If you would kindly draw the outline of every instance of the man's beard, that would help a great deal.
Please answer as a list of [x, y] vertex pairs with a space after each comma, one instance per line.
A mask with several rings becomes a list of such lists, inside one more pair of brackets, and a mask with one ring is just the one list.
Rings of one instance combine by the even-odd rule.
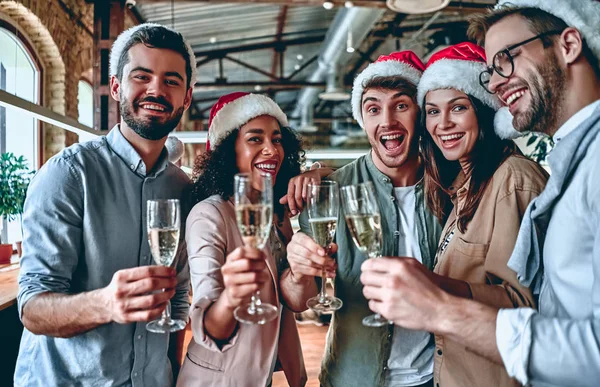
[[[176, 128], [180, 121], [184, 110], [183, 106], [174, 111], [172, 105], [163, 97], [154, 97], [148, 96], [141, 100], [134, 100], [132, 104], [128, 99], [121, 95], [120, 112], [123, 120], [133, 131], [144, 139], [153, 140], [159, 140], [165, 137]], [[166, 107], [168, 111], [173, 111], [169, 117], [165, 119], [161, 117], [152, 116], [142, 119], [134, 117], [134, 111], [140, 110], [139, 104], [143, 102], [157, 103]]]
[[566, 77], [565, 71], [560, 67], [557, 56], [552, 52], [543, 63], [537, 67], [538, 76], [534, 76], [530, 75], [529, 85], [531, 96], [531, 108], [515, 116], [512, 124], [518, 132], [529, 131], [544, 133], [551, 135], [558, 129], [557, 125], [562, 114], [564, 102]]

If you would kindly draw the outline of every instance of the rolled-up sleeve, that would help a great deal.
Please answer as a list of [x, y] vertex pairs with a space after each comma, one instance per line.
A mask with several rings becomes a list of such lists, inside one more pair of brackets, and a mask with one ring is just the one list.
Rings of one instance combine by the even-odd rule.
[[24, 305], [33, 297], [41, 293], [49, 292], [58, 293], [69, 293], [72, 276], [79, 260], [79, 255], [82, 249], [83, 201], [83, 186], [69, 159], [57, 157], [51, 159], [43, 166], [32, 180], [27, 192], [22, 220], [24, 252], [20, 262], [19, 289], [17, 298], [19, 314], [21, 318]]
[[225, 262], [227, 250], [226, 231], [226, 224], [219, 210], [211, 203], [201, 202], [194, 207], [188, 216], [186, 228], [186, 239], [193, 295], [193, 300], [190, 311], [191, 326], [195, 342], [211, 350], [221, 352], [233, 346], [237, 340], [237, 332], [233, 337], [230, 342], [221, 348], [206, 334], [204, 327], [204, 314], [209, 306], [218, 299], [224, 289], [223, 277], [220, 271]]

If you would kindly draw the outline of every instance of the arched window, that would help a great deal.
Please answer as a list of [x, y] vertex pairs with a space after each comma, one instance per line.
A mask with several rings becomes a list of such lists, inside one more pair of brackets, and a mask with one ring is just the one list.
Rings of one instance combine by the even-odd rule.
[[79, 122], [93, 129], [94, 108], [93, 103], [93, 88], [88, 82], [84, 80], [80, 80], [78, 84], [78, 108]]
[[[40, 73], [37, 65], [24, 43], [10, 30], [2, 24], [0, 28], [0, 73], [0, 89], [33, 103], [39, 104], [39, 97]], [[24, 156], [27, 160], [31, 169], [37, 169], [39, 154], [39, 133], [37, 120], [16, 110], [0, 107], [0, 153], [9, 152], [13, 153], [17, 156]], [[22, 239], [19, 221], [4, 223], [9, 242], [14, 242]]]

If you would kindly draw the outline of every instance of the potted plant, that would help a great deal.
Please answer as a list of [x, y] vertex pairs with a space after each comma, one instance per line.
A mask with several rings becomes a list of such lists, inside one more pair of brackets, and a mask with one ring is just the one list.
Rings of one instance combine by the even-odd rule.
[[[28, 166], [26, 160], [23, 156], [18, 157], [11, 153], [4, 153], [0, 155], [0, 227], [3, 223], [2, 220], [12, 221], [21, 217], [27, 188], [33, 173]], [[0, 263], [9, 263], [12, 255], [12, 244], [6, 244], [7, 241], [2, 241], [2, 235], [0, 232]]]

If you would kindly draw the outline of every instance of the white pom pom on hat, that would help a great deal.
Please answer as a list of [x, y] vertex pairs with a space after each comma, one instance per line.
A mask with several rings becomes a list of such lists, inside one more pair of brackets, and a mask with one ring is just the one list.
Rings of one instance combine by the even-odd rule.
[[167, 150], [168, 154], [168, 160], [173, 163], [175, 163], [183, 156], [184, 152], [184, 144], [175, 136], [169, 135], [165, 143], [165, 146]]

